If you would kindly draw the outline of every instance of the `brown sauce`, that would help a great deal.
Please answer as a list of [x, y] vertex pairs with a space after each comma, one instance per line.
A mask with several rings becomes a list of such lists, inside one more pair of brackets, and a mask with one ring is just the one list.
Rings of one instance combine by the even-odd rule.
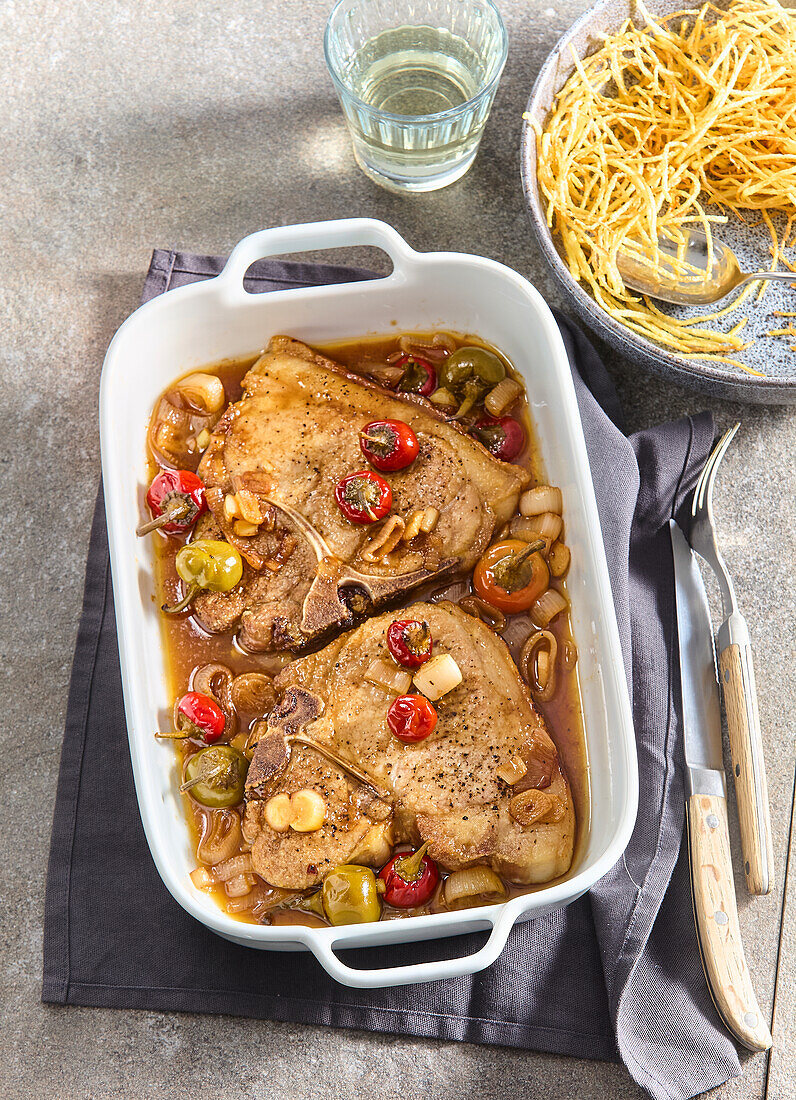
[[[555, 692], [550, 700], [535, 704], [542, 713], [571, 788], [576, 816], [575, 856], [566, 877], [572, 874], [585, 851], [590, 819], [589, 772], [577, 664], [566, 670], [559, 658]], [[248, 671], [261, 671], [273, 676], [293, 658], [288, 654], [256, 654], [243, 651], [231, 634], [208, 635], [191, 616], [161, 617], [169, 692], [176, 699], [190, 688], [194, 672], [207, 663], [220, 662], [230, 668], [235, 675]], [[401, 333], [314, 345], [317, 349], [357, 373], [368, 374], [370, 367], [385, 363], [397, 349]], [[181, 542], [155, 535], [156, 593], [158, 604], [175, 602], [181, 591], [173, 560]], [[546, 484], [546, 473], [524, 391], [510, 411], [521, 422], [526, 430], [527, 447], [513, 462], [530, 470], [533, 484]], [[224, 386], [227, 404], [241, 397], [241, 380], [262, 353], [258, 353], [202, 367], [202, 372], [218, 375]], [[444, 586], [438, 581], [412, 591], [405, 602], [449, 600], [458, 601], [473, 591], [469, 578], [462, 578]], [[319, 927], [325, 923], [313, 914], [290, 908], [276, 908], [259, 921], [245, 911], [229, 914], [247, 923], [302, 924]], [[508, 624], [502, 635], [516, 662], [532, 627], [528, 613], [507, 616]], [[207, 812], [186, 795], [182, 796], [195, 850], [199, 845]], [[440, 887], [427, 906], [419, 910], [395, 909], [385, 905], [381, 919], [395, 919], [444, 909]], [[566, 644], [574, 646], [568, 613], [562, 613], [547, 627], [555, 636], [561, 653]], [[512, 376], [522, 381], [508, 360], [496, 348], [474, 336], [445, 333], [453, 336], [458, 347], [478, 345], [498, 354]], [[175, 741], [176, 762], [179, 774], [195, 746]], [[519, 886], [506, 882], [507, 897], [533, 892], [550, 885]], [[229, 902], [223, 885], [208, 891], [225, 911]], [[240, 729], [252, 727], [259, 715], [241, 715]], [[201, 453], [179, 463], [183, 467], [196, 469]], [[551, 586], [566, 594], [565, 580], [551, 577]], [[150, 478], [160, 469], [149, 449]], [[430, 333], [412, 333], [420, 345], [429, 339]], [[162, 714], [163, 728], [168, 728], [172, 720], [171, 712]], [[141, 515], [148, 515], [141, 487]]]

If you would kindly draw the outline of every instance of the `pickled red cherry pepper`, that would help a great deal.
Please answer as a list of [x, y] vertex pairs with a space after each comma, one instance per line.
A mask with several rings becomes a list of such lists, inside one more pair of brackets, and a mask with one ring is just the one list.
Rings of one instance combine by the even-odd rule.
[[391, 419], [369, 422], [359, 433], [361, 450], [370, 463], [379, 471], [393, 472], [405, 469], [414, 461], [419, 452], [419, 445], [416, 434], [410, 426], [403, 421]]
[[146, 494], [146, 502], [154, 518], [138, 527], [136, 533], [141, 536], [159, 528], [166, 534], [178, 534], [188, 531], [207, 507], [205, 496], [205, 486], [199, 477], [191, 471], [170, 469], [160, 471], [153, 480]]
[[437, 379], [436, 370], [428, 360], [405, 352], [396, 362], [396, 366], [404, 369], [404, 375], [398, 385], [399, 391], [414, 393], [427, 397], [437, 389]]
[[424, 696], [411, 694], [398, 697], [391, 704], [387, 714], [387, 722], [394, 736], [405, 743], [417, 742], [429, 736], [437, 724], [438, 716], [435, 708]]
[[345, 476], [338, 483], [335, 489], [335, 499], [343, 515], [350, 521], [357, 524], [367, 524], [375, 522], [389, 513], [392, 506], [392, 491], [388, 483], [379, 475], [368, 469]]
[[505, 461], [511, 461], [521, 453], [525, 446], [525, 433], [521, 423], [511, 416], [495, 417], [487, 416], [482, 418], [474, 425], [473, 433], [496, 458]]
[[208, 695], [189, 690], [178, 702], [175, 709], [177, 731], [169, 733], [157, 733], [158, 738], [179, 739], [197, 738], [209, 745], [215, 743], [223, 736], [225, 729], [225, 715], [218, 703]]
[[392, 857], [379, 873], [379, 879], [383, 886], [379, 889], [385, 902], [392, 906], [402, 908], [411, 908], [423, 905], [431, 898], [439, 882], [440, 876], [437, 865], [426, 853], [428, 841], [415, 851], [399, 853]]
[[395, 662], [405, 668], [417, 668], [431, 658], [433, 645], [432, 637], [427, 623], [414, 620], [396, 620], [388, 627], [386, 636], [388, 649]]

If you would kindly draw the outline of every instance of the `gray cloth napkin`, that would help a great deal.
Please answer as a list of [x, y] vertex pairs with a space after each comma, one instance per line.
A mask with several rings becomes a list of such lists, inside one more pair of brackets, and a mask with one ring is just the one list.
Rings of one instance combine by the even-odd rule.
[[[309, 954], [258, 952], [223, 941], [185, 914], [161, 884], [150, 858], [137, 812], [125, 732], [104, 516], [100, 493], [92, 531], [83, 610], [73, 670], [53, 829], [45, 915], [43, 1000], [55, 1003], [235, 1014], [523, 1047], [592, 1058], [622, 1058], [635, 1079], [656, 1098], [689, 1098], [741, 1072], [735, 1048], [719, 1023], [704, 983], [693, 924], [686, 861], [680, 855], [684, 813], [682, 742], [671, 556], [667, 524], [692, 487], [713, 441], [712, 420], [707, 413], [626, 437], [615, 391], [598, 356], [580, 332], [558, 316], [572, 366], [598, 501], [635, 718], [641, 787], [638, 821], [624, 858], [589, 894], [564, 910], [515, 927], [500, 960], [482, 974], [444, 982], [385, 990], [354, 990], [335, 985]], [[253, 267], [247, 286], [256, 291], [369, 278], [367, 271], [269, 261]], [[218, 274], [223, 259], [156, 250], [146, 279], [144, 301], [175, 286]], [[351, 965], [393, 965], [472, 952], [483, 940], [477, 936], [351, 952]]]

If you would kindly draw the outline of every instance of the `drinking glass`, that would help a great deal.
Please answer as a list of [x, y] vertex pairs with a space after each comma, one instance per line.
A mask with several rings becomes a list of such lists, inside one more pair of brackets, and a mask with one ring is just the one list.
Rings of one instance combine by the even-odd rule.
[[338, 0], [328, 20], [324, 42], [326, 61], [347, 121], [357, 162], [368, 176], [389, 190], [422, 192], [447, 186], [465, 174], [473, 162], [507, 56], [508, 38], [502, 19], [492, 0]]

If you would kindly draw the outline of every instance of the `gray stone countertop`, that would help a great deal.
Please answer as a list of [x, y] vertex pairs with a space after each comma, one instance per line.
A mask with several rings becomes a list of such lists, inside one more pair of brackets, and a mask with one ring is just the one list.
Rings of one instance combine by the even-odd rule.
[[[402, 198], [378, 189], [356, 169], [322, 56], [322, 31], [331, 0], [165, 0], [8, 0], [0, 6], [0, 78], [4, 164], [0, 230], [4, 259], [1, 397], [6, 441], [0, 453], [7, 520], [0, 572], [3, 776], [0, 891], [0, 1095], [13, 1100], [214, 1096], [284, 1100], [381, 1095], [467, 1097], [635, 1097], [641, 1094], [622, 1067], [509, 1050], [227, 1018], [49, 1007], [40, 1004], [41, 934], [46, 862], [71, 660], [77, 627], [90, 522], [99, 472], [97, 397], [102, 356], [115, 328], [136, 306], [153, 246], [224, 253], [242, 236], [265, 226], [359, 214], [384, 218], [420, 250], [455, 249], [497, 258], [530, 278], [552, 302], [557, 298], [527, 224], [519, 177], [520, 114], [544, 55], [586, 5], [585, 0], [500, 0], [511, 38], [510, 56], [478, 160], [466, 179], [435, 195]], [[717, 402], [661, 381], [608, 356], [631, 429], [709, 407], [721, 428], [740, 418], [743, 427], [725, 462], [715, 498], [720, 534], [754, 636], [778, 875], [775, 894], [753, 901], [739, 891], [742, 928], [760, 1003], [771, 1013], [793, 775], [793, 646], [794, 436], [792, 411]], [[792, 1096], [794, 976], [791, 933], [778, 995], [779, 1052], [771, 1062], [769, 1096]], [[766, 1058], [745, 1058], [745, 1074], [718, 1091], [723, 1100], [755, 1100], [765, 1092]]]

